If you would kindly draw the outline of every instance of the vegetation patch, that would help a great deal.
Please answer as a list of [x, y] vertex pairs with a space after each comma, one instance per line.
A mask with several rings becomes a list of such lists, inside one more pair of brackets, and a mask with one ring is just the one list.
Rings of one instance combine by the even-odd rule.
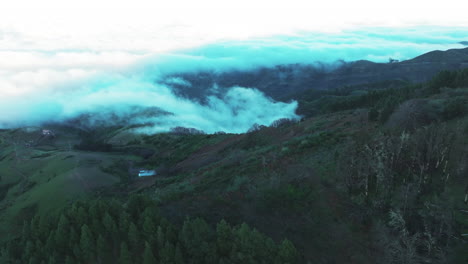
[[233, 227], [225, 221], [221, 221], [213, 228], [200, 218], [186, 219], [181, 226], [175, 226], [159, 215], [157, 204], [140, 196], [133, 196], [123, 205], [116, 201], [97, 201], [86, 203], [75, 203], [63, 210], [56, 216], [33, 217], [31, 221], [25, 221], [20, 238], [9, 242], [2, 248], [1, 257], [2, 263], [15, 262], [40, 262], [75, 263], [79, 262], [94, 263], [188, 263], [241, 263], [299, 263], [299, 254], [292, 243], [286, 239], [278, 244], [263, 234], [245, 224]]

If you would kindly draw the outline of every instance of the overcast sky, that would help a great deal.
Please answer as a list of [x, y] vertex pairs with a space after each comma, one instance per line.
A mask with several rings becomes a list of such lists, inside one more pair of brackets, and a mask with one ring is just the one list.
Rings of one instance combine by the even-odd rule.
[[143, 52], [156, 52], [203, 44], [222, 39], [233, 39], [237, 40], [275, 34], [285, 34], [300, 31], [315, 31], [338, 32], [344, 29], [366, 26], [383, 26], [398, 27], [422, 25], [468, 26], [468, 20], [464, 1], [459, 0], [431, 1], [413, 1], [403, 0], [381, 1], [365, 1], [361, 0], [347, 1], [328, 0], [324, 1], [296, 0], [281, 1], [263, 0], [258, 1], [250, 0], [224, 1], [208, 0], [186, 1], [175, 0], [167, 1], [144, 1], [92, 0], [70, 1], [50, 0], [34, 1], [17, 0], [2, 2], [0, 10], [1, 49], [63, 50], [72, 49], [108, 50]]
[[[231, 1], [209, 0], [186, 1], [176, 0], [167, 1], [121, 0], [84, 0], [76, 1], [46, 0], [36, 1], [17, 0], [1, 2], [0, 10], [0, 94], [19, 94], [48, 84], [78, 79], [103, 71], [115, 71], [154, 54], [165, 54], [209, 44], [215, 46], [216, 54], [233, 52], [233, 56], [252, 58], [253, 48], [271, 47], [267, 55], [278, 54], [278, 45], [295, 52], [292, 58], [316, 56], [318, 61], [330, 56], [319, 53], [331, 44], [330, 54], [340, 54], [335, 59], [374, 59], [383, 59], [387, 54], [365, 54], [372, 44], [375, 49], [385, 50], [388, 45], [380, 47], [379, 43], [399, 42], [399, 45], [406, 45], [412, 53], [402, 55], [401, 59], [431, 49], [442, 48], [446, 46], [429, 46], [425, 44], [441, 44], [464, 39], [456, 37], [457, 27], [467, 29], [468, 23], [464, 1], [453, 0], [437, 1], [410, 1], [406, 0], [376, 1], [355, 0], [351, 1], [328, 0], [324, 1], [296, 0], [281, 1], [265, 0], [241, 0]], [[369, 38], [365, 33], [349, 34], [345, 32], [371, 27], [396, 29], [425, 26], [423, 31], [393, 32], [392, 39], [384, 37], [388, 29], [378, 31], [380, 38]], [[233, 44], [248, 47], [248, 52], [240, 52], [222, 48]], [[444, 29], [432, 35], [431, 31], [434, 26], [450, 28], [450, 34], [444, 34]], [[302, 51], [306, 46], [315, 48], [315, 53], [308, 56]], [[394, 44], [388, 54], [398, 56], [402, 54]], [[202, 54], [190, 54], [203, 56], [207, 53], [215, 54], [201, 47]], [[285, 52], [286, 63], [294, 63]], [[346, 51], [351, 46], [362, 51]], [[418, 43], [426, 45], [421, 47], [410, 46]], [[401, 41], [413, 38], [407, 45]], [[271, 36], [283, 36], [279, 41]], [[301, 38], [301, 34], [310, 34]], [[283, 37], [292, 36], [291, 40]], [[282, 63], [277, 59], [274, 63]]]

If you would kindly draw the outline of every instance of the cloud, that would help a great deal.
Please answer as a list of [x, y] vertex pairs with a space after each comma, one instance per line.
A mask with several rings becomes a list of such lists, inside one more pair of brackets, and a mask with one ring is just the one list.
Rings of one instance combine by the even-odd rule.
[[113, 124], [114, 120], [109, 119], [125, 116], [129, 117], [137, 110], [144, 110], [148, 108], [158, 109], [159, 113], [148, 115], [136, 115], [125, 122], [129, 124], [154, 124], [138, 131], [148, 133], [163, 132], [179, 126], [198, 129], [208, 133], [220, 131], [235, 133], [241, 133], [247, 131], [253, 124], [269, 125], [274, 121], [281, 118], [299, 118], [295, 113], [297, 102], [286, 103], [273, 101], [259, 91], [251, 88], [233, 87], [220, 97], [211, 96], [207, 98], [207, 103], [203, 105], [195, 101], [177, 97], [168, 86], [156, 83], [143, 75], [134, 75], [108, 74], [93, 77], [75, 87], [71, 83], [65, 88], [43, 94], [39, 93], [25, 101], [17, 97], [10, 97], [10, 102], [3, 101], [0, 106], [0, 110], [3, 114], [0, 123], [6, 126], [37, 125], [45, 121], [59, 121], [90, 114], [92, 115], [90, 122], [97, 123]]
[[[170, 86], [190, 87], [190, 83], [176, 74], [189, 72], [208, 71], [254, 70], [259, 67], [268, 67], [280, 64], [300, 63], [333, 66], [339, 60], [350, 61], [360, 59], [376, 61], [387, 61], [389, 57], [404, 60], [432, 50], [463, 47], [460, 43], [468, 33], [468, 28], [419, 27], [415, 28], [364, 28], [331, 33], [313, 32], [290, 33], [285, 35], [251, 38], [241, 41], [216, 41], [206, 45], [185, 49], [155, 53], [129, 50], [127, 45], [121, 50], [98, 47], [96, 52], [91, 49], [79, 49], [72, 45], [66, 50], [49, 49], [47, 42], [41, 42], [44, 49], [30, 49], [28, 44], [19, 45], [19, 49], [0, 49], [0, 112], [0, 127], [9, 127], [40, 124], [49, 121], [59, 121], [87, 114], [92, 117], [92, 122], [108, 122], [112, 118], [128, 119], [129, 123], [152, 123], [144, 132], [167, 131], [173, 127], [181, 126], [199, 129], [209, 133], [220, 131], [239, 133], [246, 131], [254, 124], [268, 125], [278, 118], [298, 118], [295, 114], [296, 102], [276, 102], [252, 87], [231, 87], [224, 93], [206, 97], [203, 104], [197, 101], [176, 96]], [[9, 33], [0, 37], [10, 43], [25, 41], [24, 35]], [[150, 115], [135, 115], [136, 111], [146, 109], [159, 109]]]
[[191, 71], [215, 71], [219, 72], [233, 70], [249, 70], [259, 67], [266, 67], [274, 65], [299, 63], [308, 64], [321, 63], [332, 64], [340, 60], [351, 61], [364, 59], [379, 62], [387, 62], [389, 57], [401, 60], [409, 59], [433, 50], [443, 50], [464, 47], [459, 43], [468, 33], [468, 28], [424, 27], [415, 27], [413, 28], [364, 28], [357, 30], [350, 30], [337, 33], [325, 33], [321, 32], [309, 33], [300, 33], [278, 36], [251, 39], [243, 41], [221, 41], [199, 47], [176, 52], [172, 52], [156, 55], [147, 59], [147, 65], [164, 74]]
[[179, 77], [169, 77], [164, 80], [165, 83], [171, 85], [178, 85], [187, 87], [191, 87], [192, 85], [191, 83], [184, 79]]

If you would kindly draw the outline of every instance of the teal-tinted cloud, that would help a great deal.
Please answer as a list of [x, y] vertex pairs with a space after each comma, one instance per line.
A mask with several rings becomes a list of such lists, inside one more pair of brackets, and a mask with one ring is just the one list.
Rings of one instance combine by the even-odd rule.
[[[34, 65], [45, 65], [55, 70], [50, 72], [45, 69], [31, 69], [25, 56], [24, 63], [14, 68], [1, 69], [2, 62], [0, 60], [0, 91], [2, 95], [0, 99], [0, 126], [7, 127], [26, 125], [36, 125], [46, 121], [58, 121], [76, 117], [91, 112], [95, 122], [112, 122], [110, 114], [123, 118], [129, 117], [136, 107], [160, 109], [164, 114], [148, 116], [133, 116], [128, 123], [150, 123], [155, 124], [144, 131], [150, 133], [169, 130], [173, 127], [181, 126], [195, 128], [209, 133], [220, 131], [239, 133], [247, 131], [254, 124], [268, 125], [275, 120], [281, 118], [298, 118], [295, 114], [296, 102], [275, 102], [253, 87], [232, 87], [222, 94], [207, 97], [204, 104], [176, 95], [171, 89], [170, 84], [188, 87], [192, 85], [181, 77], [166, 76], [184, 72], [246, 70], [283, 64], [297, 63], [323, 65], [331, 67], [338, 65], [340, 60], [349, 61], [364, 59], [375, 61], [387, 61], [389, 57], [401, 60], [409, 59], [426, 52], [437, 49], [443, 50], [464, 47], [461, 43], [468, 35], [468, 28], [443, 28], [420, 27], [416, 28], [370, 28], [332, 33], [299, 33], [292, 35], [259, 38], [240, 41], [222, 41], [199, 47], [169, 53], [147, 56], [125, 69], [94, 68], [94, 55], [85, 51], [86, 60], [80, 61], [80, 52], [75, 50], [70, 58], [63, 50], [56, 53], [61, 56], [50, 55], [37, 57], [37, 61]], [[132, 61], [120, 53], [121, 62]], [[49, 63], [41, 64], [41, 60], [53, 57]], [[24, 65], [29, 66], [24, 74], [19, 69]], [[73, 80], [66, 82], [66, 74], [73, 76]], [[104, 56], [110, 62], [114, 53]], [[82, 71], [85, 77], [78, 79]], [[68, 70], [62, 72], [60, 67], [64, 67]], [[16, 73], [10, 78], [9, 72]], [[88, 72], [97, 72], [92, 76]], [[210, 86], [205, 89], [216, 89]]]

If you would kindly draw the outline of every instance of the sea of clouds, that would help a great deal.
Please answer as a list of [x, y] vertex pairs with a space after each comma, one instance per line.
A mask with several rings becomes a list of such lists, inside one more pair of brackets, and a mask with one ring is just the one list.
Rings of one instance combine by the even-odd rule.
[[232, 87], [224, 94], [207, 98], [204, 103], [177, 96], [171, 88], [171, 84], [190, 86], [189, 82], [175, 76], [179, 73], [206, 71], [224, 72], [234, 70], [253, 70], [257, 68], [293, 63], [334, 65], [338, 61], [350, 61], [364, 59], [383, 63], [390, 58], [405, 60], [429, 51], [464, 47], [460, 43], [468, 33], [466, 28], [418, 27], [414, 28], [365, 28], [329, 33], [314, 33], [306, 32], [268, 37], [217, 41], [196, 47], [160, 52], [149, 50], [114, 49], [108, 50], [102, 47], [95, 49], [72, 49], [60, 50], [40, 42], [37, 46], [24, 44], [24, 35], [0, 31], [0, 47], [7, 47], [0, 50], [0, 127], [5, 128], [34, 125], [40, 125], [45, 122], [65, 120], [87, 114], [108, 122], [113, 120], [105, 114], [110, 112], [118, 116], [126, 116], [133, 106], [156, 108], [167, 114], [132, 118], [128, 124], [148, 123], [152, 125], [144, 131], [148, 133], [169, 131], [172, 127], [190, 127], [209, 133], [220, 131], [235, 133], [245, 132], [255, 124], [268, 125], [280, 118], [299, 119], [295, 113], [297, 102], [276, 102], [253, 87]]

